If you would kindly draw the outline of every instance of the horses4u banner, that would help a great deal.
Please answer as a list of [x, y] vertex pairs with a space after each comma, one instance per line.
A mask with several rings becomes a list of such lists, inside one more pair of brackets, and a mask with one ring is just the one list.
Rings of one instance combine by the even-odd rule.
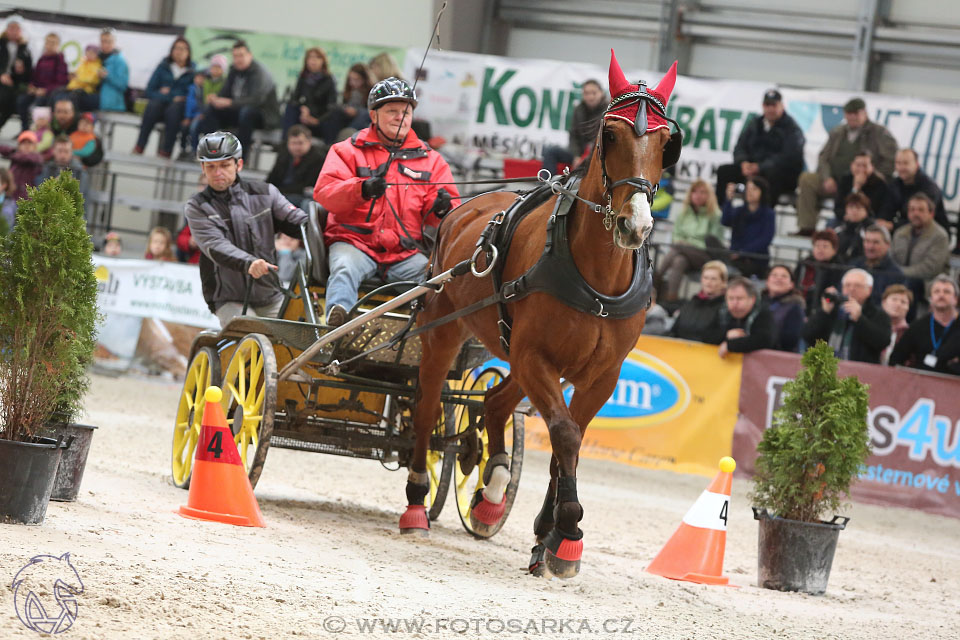
[[[873, 452], [852, 489], [852, 497], [863, 502], [908, 507], [960, 518], [960, 404], [957, 400], [958, 379], [949, 377], [859, 363], [840, 362], [840, 376], [854, 375], [870, 386], [870, 405], [868, 421]], [[732, 450], [738, 463], [737, 473], [753, 473], [757, 446], [764, 430], [770, 426], [773, 412], [780, 404], [783, 384], [794, 377], [800, 365], [799, 355], [770, 351], [761, 351], [744, 358], [740, 400], [741, 419], [737, 422]]]
[[[740, 388], [741, 356], [734, 354], [722, 359], [718, 357], [716, 346], [662, 338], [642, 336], [623, 364], [619, 381], [612, 395], [588, 427], [581, 448], [581, 456], [611, 460], [643, 467], [667, 469], [710, 476], [715, 474], [717, 462], [722, 456], [729, 455], [732, 435], [737, 416], [737, 400]], [[550, 444], [546, 425], [539, 417], [527, 420], [526, 447], [550, 451]], [[568, 403], [574, 389], [565, 392]]]

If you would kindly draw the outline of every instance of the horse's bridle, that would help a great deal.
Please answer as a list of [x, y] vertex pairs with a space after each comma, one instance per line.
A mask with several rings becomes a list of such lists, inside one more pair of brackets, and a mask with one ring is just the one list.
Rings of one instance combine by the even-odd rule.
[[639, 80], [637, 91], [622, 94], [611, 101], [601, 117], [601, 125], [598, 131], [596, 147], [600, 158], [605, 205], [596, 203], [579, 196], [551, 181], [555, 193], [573, 196], [589, 206], [596, 212], [604, 215], [603, 223], [606, 230], [610, 231], [614, 225], [614, 214], [612, 204], [613, 191], [618, 187], [629, 185], [633, 190], [627, 200], [637, 193], [644, 193], [651, 205], [659, 187], [659, 180], [656, 184], [641, 176], [634, 176], [611, 182], [606, 169], [603, 142], [603, 120], [614, 111], [640, 103], [633, 124], [634, 131], [639, 137], [647, 133], [648, 122], [647, 115], [647, 106], [649, 105], [654, 114], [673, 124], [680, 131], [679, 123], [666, 115], [664, 103], [646, 90], [646, 84]]

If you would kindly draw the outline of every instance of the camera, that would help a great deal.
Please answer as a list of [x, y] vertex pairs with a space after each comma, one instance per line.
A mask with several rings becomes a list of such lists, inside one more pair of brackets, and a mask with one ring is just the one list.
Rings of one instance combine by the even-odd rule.
[[735, 192], [738, 194], [745, 194], [746, 188], [746, 187], [745, 183], [737, 183], [735, 188]]
[[847, 300], [846, 296], [834, 291], [826, 292], [823, 294], [823, 298], [828, 300], [836, 306], [842, 305]]

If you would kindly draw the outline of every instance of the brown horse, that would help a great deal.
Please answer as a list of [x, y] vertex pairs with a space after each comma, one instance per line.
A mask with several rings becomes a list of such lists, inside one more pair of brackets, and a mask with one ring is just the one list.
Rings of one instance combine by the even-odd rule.
[[[576, 491], [576, 470], [584, 430], [615, 389], [623, 361], [635, 345], [645, 321], [645, 300], [631, 317], [616, 318], [576, 310], [550, 294], [538, 292], [506, 305], [513, 322], [508, 352], [502, 345], [496, 306], [489, 306], [425, 332], [415, 415], [416, 444], [407, 483], [408, 508], [399, 525], [404, 532], [428, 529], [422, 505], [427, 490], [426, 455], [429, 438], [439, 418], [445, 376], [465, 340], [476, 335], [494, 356], [510, 361], [510, 375], [485, 394], [484, 410], [489, 446], [483, 491], [473, 509], [480, 523], [495, 526], [504, 513], [504, 490], [510, 477], [504, 441], [504, 425], [523, 396], [527, 396], [547, 423], [552, 449], [551, 478], [544, 504], [534, 526], [540, 553], [552, 573], [561, 577], [577, 575], [582, 549], [582, 533], [578, 526], [583, 513]], [[663, 167], [674, 163], [679, 154], [680, 134], [671, 135], [664, 111], [676, 77], [676, 63], [655, 90], [628, 83], [613, 55], [610, 67], [610, 90], [613, 101], [604, 115], [594, 153], [577, 194], [591, 204], [607, 203], [593, 208], [578, 199], [567, 216], [569, 251], [583, 279], [600, 294], [619, 296], [630, 288], [642, 247], [653, 228], [650, 204]], [[493, 216], [509, 207], [518, 197], [515, 193], [495, 192], [476, 197], [449, 214], [443, 221], [431, 267], [435, 274], [473, 256], [476, 242]], [[552, 196], [521, 220], [507, 254], [501, 256], [504, 282], [530, 270], [544, 252], [548, 222], [558, 196]], [[442, 291], [428, 295], [418, 319], [421, 326], [494, 294], [491, 279], [466, 276], [451, 280]], [[563, 397], [561, 377], [576, 387], [568, 408]], [[537, 546], [530, 570], [538, 570]]]

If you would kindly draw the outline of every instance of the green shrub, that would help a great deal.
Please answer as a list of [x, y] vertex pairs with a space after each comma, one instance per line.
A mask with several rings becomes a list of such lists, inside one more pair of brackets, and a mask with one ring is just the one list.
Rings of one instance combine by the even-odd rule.
[[766, 430], [760, 443], [751, 499], [754, 505], [787, 519], [815, 522], [826, 512], [839, 510], [842, 499], [849, 497], [850, 486], [870, 453], [867, 419], [869, 394], [867, 386], [854, 377], [837, 379], [838, 361], [829, 345], [821, 340], [803, 354], [802, 367], [795, 380], [787, 382], [782, 389], [783, 405], [774, 413], [772, 426]]
[[0, 343], [0, 439], [24, 440], [33, 436], [56, 411], [71, 417], [77, 413], [88, 384], [86, 371], [95, 347], [95, 330], [99, 317], [96, 304], [97, 284], [91, 259], [92, 247], [83, 216], [83, 201], [77, 180], [67, 171], [28, 191], [28, 199], [19, 201], [16, 225], [0, 242], [0, 263], [3, 276], [0, 280]]

